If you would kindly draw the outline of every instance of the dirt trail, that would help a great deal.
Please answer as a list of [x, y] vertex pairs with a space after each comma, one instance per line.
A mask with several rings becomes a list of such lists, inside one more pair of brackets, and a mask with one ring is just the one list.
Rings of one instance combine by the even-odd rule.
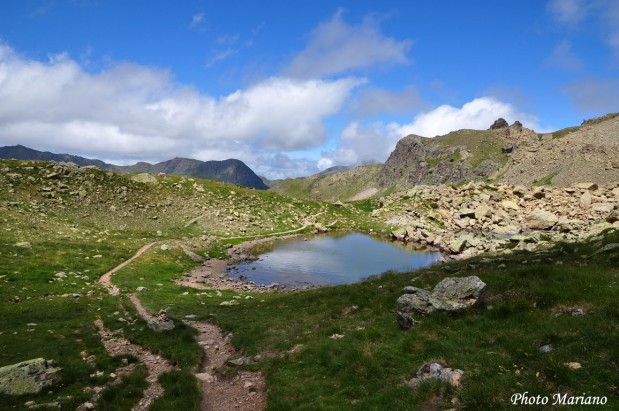
[[163, 387], [159, 384], [158, 379], [159, 375], [178, 369], [171, 365], [167, 360], [149, 351], [138, 345], [132, 343], [123, 337], [117, 335], [105, 327], [102, 321], [99, 319], [94, 322], [99, 331], [103, 345], [110, 356], [125, 355], [131, 355], [137, 357], [146, 367], [148, 371], [148, 376], [146, 380], [149, 384], [140, 402], [131, 409], [137, 411], [147, 410], [157, 398], [161, 397], [164, 393]]
[[99, 278], [99, 283], [108, 289], [109, 293], [113, 295], [119, 295], [119, 289], [111, 283], [111, 276], [117, 271], [121, 269], [143, 254], [147, 250], [152, 246], [156, 244], [156, 242], [152, 242], [143, 246], [130, 258], [112, 269], [104, 274]]
[[[265, 409], [267, 396], [265, 380], [262, 374], [258, 372], [239, 371], [235, 376], [224, 377], [217, 373], [217, 369], [222, 367], [229, 360], [248, 359], [241, 357], [229, 341], [230, 335], [224, 337], [216, 325], [203, 321], [185, 321], [186, 324], [198, 330], [200, 334], [195, 338], [204, 351], [203, 360], [199, 370], [195, 375], [200, 382], [202, 394], [201, 411], [230, 411], [234, 410], [249, 411], [257, 411]], [[138, 312], [147, 322], [153, 316], [144, 308], [136, 295], [131, 295], [130, 299]]]

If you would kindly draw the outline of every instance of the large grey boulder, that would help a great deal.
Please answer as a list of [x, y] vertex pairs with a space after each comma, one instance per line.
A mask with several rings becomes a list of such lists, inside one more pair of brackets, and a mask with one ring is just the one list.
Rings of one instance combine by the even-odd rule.
[[0, 368], [0, 393], [12, 395], [35, 394], [40, 392], [44, 388], [51, 385], [60, 380], [58, 373], [62, 368], [53, 367], [53, 361], [48, 361], [42, 358], [34, 359], [11, 365], [5, 366]]
[[437, 310], [448, 311], [453, 311], [460, 310], [475, 304], [479, 300], [485, 296], [486, 288], [486, 284], [476, 276], [470, 276], [468, 277], [447, 277], [437, 284], [431, 292], [427, 290], [409, 286], [403, 289], [404, 294], [397, 299], [396, 303], [400, 312], [405, 313], [417, 313], [423, 315], [430, 313]]
[[542, 210], [535, 210], [526, 215], [524, 220], [524, 224], [528, 229], [537, 230], [544, 230], [552, 228], [558, 221], [558, 217], [554, 213]]
[[400, 311], [406, 313], [411, 313], [415, 312], [424, 315], [435, 310], [430, 302], [431, 294], [429, 291], [414, 287], [409, 286], [404, 289], [405, 294], [398, 298], [397, 305]]
[[131, 180], [137, 182], [156, 185], [158, 182], [157, 178], [152, 175], [153, 174], [145, 173], [141, 173], [131, 176]]

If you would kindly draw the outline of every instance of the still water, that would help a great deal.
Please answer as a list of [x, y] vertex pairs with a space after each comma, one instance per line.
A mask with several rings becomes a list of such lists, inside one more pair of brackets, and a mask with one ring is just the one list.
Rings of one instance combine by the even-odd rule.
[[358, 233], [330, 233], [317, 236], [303, 236], [269, 242], [260, 245], [252, 252], [259, 257], [258, 261], [242, 263], [238, 267], [238, 271], [231, 272], [230, 275], [245, 282], [253, 281], [257, 284], [265, 284], [278, 283], [282, 286], [293, 286], [343, 284], [357, 282], [371, 275], [380, 274], [389, 271], [406, 272], [434, 263], [442, 256], [439, 252], [412, 244], [408, 245]]

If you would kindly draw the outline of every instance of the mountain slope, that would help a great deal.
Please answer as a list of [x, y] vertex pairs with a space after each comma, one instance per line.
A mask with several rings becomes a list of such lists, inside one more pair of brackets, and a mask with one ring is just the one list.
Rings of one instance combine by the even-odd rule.
[[155, 174], [161, 173], [201, 178], [205, 178], [232, 184], [237, 184], [258, 189], [265, 190], [269, 187], [246, 165], [241, 160], [231, 159], [220, 161], [204, 161], [182, 158], [175, 158], [152, 165], [143, 162], [125, 168], [130, 171], [149, 172]]
[[375, 195], [378, 191], [377, 178], [383, 167], [383, 164], [369, 164], [353, 168], [345, 167], [333, 167], [322, 172], [308, 177], [291, 179], [280, 180], [271, 186], [271, 190], [283, 194], [304, 198], [318, 199], [325, 201], [338, 201], [336, 200], [348, 201], [361, 200]]
[[110, 169], [116, 167], [99, 160], [86, 158], [68, 154], [57, 154], [49, 152], [44, 152], [36, 150], [20, 145], [13, 146], [0, 147], [0, 158], [6, 159], [29, 160], [37, 160], [61, 162], [70, 162], [82, 166], [95, 166], [104, 169]]
[[401, 139], [387, 161], [378, 181], [380, 187], [394, 187], [404, 188], [422, 184], [433, 184], [456, 183], [473, 180], [486, 180], [528, 185], [546, 185], [567, 186], [580, 182], [589, 181], [603, 184], [619, 180], [619, 114], [610, 114], [606, 116], [585, 121], [582, 125], [542, 135], [525, 128], [518, 122], [510, 126], [506, 124], [486, 130], [459, 130], [443, 136], [428, 138], [412, 135]]
[[140, 172], [161, 173], [191, 177], [202, 178], [264, 190], [269, 189], [260, 178], [246, 165], [242, 161], [234, 159], [219, 161], [204, 161], [189, 159], [177, 158], [155, 164], [140, 162], [130, 166], [119, 166], [106, 163], [100, 160], [86, 158], [68, 154], [56, 154], [49, 152], [43, 152], [25, 147], [21, 145], [0, 147], [0, 158], [24, 160], [38, 160], [74, 163], [81, 166], [95, 166], [102, 169], [136, 173]]

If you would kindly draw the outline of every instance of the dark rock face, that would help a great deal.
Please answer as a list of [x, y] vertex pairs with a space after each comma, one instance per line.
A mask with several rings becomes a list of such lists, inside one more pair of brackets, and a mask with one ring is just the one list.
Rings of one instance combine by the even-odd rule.
[[491, 130], [495, 130], [500, 129], [507, 128], [510, 126], [509, 125], [505, 119], [501, 118], [499, 118], [491, 125], [489, 129]]
[[502, 153], [511, 153], [513, 151], [514, 147], [513, 143], [508, 145], [501, 148]]
[[379, 186], [383, 187], [391, 185], [395, 182], [412, 186], [420, 184], [441, 184], [485, 177], [498, 169], [498, 165], [492, 162], [484, 161], [473, 168], [469, 162], [463, 161], [455, 162], [443, 161], [434, 166], [429, 165], [437, 159], [445, 159], [454, 157], [461, 147], [447, 147], [434, 143], [432, 139], [411, 135], [400, 140], [397, 144], [395, 149], [388, 158], [378, 179]]

